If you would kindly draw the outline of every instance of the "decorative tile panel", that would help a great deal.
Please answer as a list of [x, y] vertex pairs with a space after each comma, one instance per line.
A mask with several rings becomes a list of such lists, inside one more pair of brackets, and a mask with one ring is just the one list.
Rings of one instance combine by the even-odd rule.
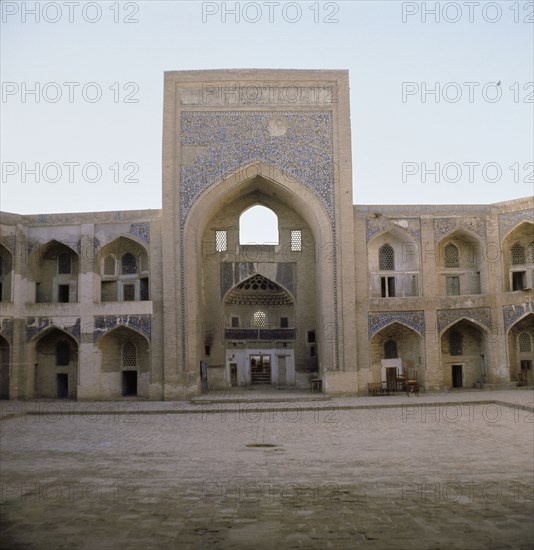
[[491, 313], [491, 309], [489, 308], [469, 308], [459, 309], [437, 310], [438, 327], [438, 331], [441, 332], [448, 327], [463, 318], [472, 320], [487, 327], [490, 331], [492, 327]]
[[504, 327], [506, 331], [515, 324], [515, 322], [528, 313], [534, 313], [534, 302], [526, 302], [528, 303], [517, 305], [511, 305], [503, 306]]
[[13, 332], [13, 319], [9, 318], [4, 318], [0, 320], [0, 334], [10, 342], [12, 342]]
[[440, 241], [444, 236], [456, 229], [462, 228], [467, 229], [481, 237], [484, 241], [486, 238], [486, 220], [482, 217], [464, 217], [462, 218], [437, 218], [433, 219], [434, 238], [436, 242]]
[[395, 322], [405, 325], [413, 329], [423, 337], [425, 334], [425, 326], [424, 311], [398, 311], [396, 312], [374, 312], [368, 314], [368, 336], [370, 340], [378, 331]]
[[181, 167], [181, 219], [182, 225], [194, 203], [205, 190], [225, 177], [252, 163], [263, 162], [302, 182], [311, 189], [324, 205], [332, 220], [334, 216], [334, 186], [333, 119], [331, 111], [301, 112], [286, 111], [280, 112], [262, 112], [231, 111], [227, 112], [183, 112], [181, 116], [181, 141], [183, 156], [187, 157], [187, 148], [193, 148], [192, 158], [185, 159]]
[[518, 224], [522, 221], [527, 221], [534, 222], [534, 209], [528, 209], [526, 210], [518, 211], [507, 213], [499, 214], [499, 232], [501, 240], [505, 236], [507, 232]]
[[28, 342], [50, 327], [55, 327], [65, 332], [74, 338], [79, 344], [80, 340], [80, 318], [59, 319], [47, 317], [30, 317], [26, 319], [26, 341]]
[[150, 242], [150, 224], [146, 222], [141, 223], [132, 223], [130, 226], [129, 233], [138, 237], [148, 243]]
[[94, 321], [94, 341], [96, 342], [105, 334], [114, 328], [120, 326], [124, 326], [135, 330], [145, 335], [150, 341], [151, 337], [151, 315], [125, 315], [123, 316], [95, 316]]
[[367, 228], [366, 227], [367, 241], [373, 238], [377, 234], [393, 229], [399, 229], [408, 233], [418, 242], [420, 241], [421, 232], [420, 229], [420, 222], [419, 218], [415, 219], [411, 218], [406, 219], [390, 218], [380, 215], [379, 217], [367, 218], [366, 222]]

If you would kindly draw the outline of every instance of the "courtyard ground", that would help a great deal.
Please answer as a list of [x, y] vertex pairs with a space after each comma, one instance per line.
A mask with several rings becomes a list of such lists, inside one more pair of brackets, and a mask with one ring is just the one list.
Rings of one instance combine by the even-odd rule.
[[198, 549], [308, 548], [327, 549], [532, 549], [534, 545], [534, 396], [531, 390], [462, 392], [425, 395], [326, 399], [316, 394], [272, 392], [211, 393], [193, 402], [1, 402], [1, 549], [74, 549]]

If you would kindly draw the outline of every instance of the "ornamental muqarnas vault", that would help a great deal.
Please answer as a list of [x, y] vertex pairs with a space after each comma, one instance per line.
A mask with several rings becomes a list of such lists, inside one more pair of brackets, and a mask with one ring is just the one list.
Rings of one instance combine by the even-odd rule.
[[[207, 390], [257, 386], [309, 389], [312, 378], [330, 395], [367, 393], [370, 385], [395, 383], [391, 373], [412, 372], [427, 391], [461, 387], [506, 387], [532, 384], [533, 345], [534, 209], [532, 197], [490, 205], [435, 205], [415, 206], [353, 205], [348, 72], [339, 71], [285, 70], [219, 70], [165, 72], [163, 132], [163, 210], [28, 215], [2, 213], [0, 256], [0, 393], [3, 398], [117, 399], [124, 396], [158, 400], [186, 399]], [[260, 237], [254, 244], [244, 238], [245, 227], [254, 227]], [[258, 213], [258, 208], [269, 214], [269, 226]]]

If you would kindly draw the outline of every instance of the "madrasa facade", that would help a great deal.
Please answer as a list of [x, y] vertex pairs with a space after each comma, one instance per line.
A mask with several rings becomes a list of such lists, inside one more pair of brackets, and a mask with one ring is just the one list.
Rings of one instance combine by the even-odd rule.
[[[532, 385], [534, 330], [534, 213], [532, 196], [491, 205], [353, 205], [348, 72], [334, 70], [216, 70], [167, 72], [164, 76], [162, 209], [32, 215], [1, 213], [0, 270], [0, 391], [2, 399], [46, 399], [111, 400], [124, 397], [154, 400], [186, 400], [203, 392], [264, 385], [278, 388], [309, 389], [311, 381], [327, 395], [365, 395], [371, 385], [388, 385], [399, 372], [410, 370], [426, 392], [458, 388], [503, 388]], [[268, 236], [256, 244], [244, 241], [240, 232], [245, 223], [253, 223], [259, 206], [271, 216]]]

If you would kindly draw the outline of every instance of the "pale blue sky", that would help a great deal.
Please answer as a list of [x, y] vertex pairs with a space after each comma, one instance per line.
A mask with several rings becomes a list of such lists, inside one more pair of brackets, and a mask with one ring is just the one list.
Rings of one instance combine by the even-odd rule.
[[[501, 10], [499, 21], [489, 22], [500, 14], [481, 0], [471, 23], [464, 2], [447, 2], [463, 11], [443, 13], [438, 23], [430, 13], [426, 22], [422, 22], [423, 3], [404, 2], [404, 10], [419, 12], [402, 18], [403, 2], [278, 2], [271, 24], [265, 2], [251, 2], [263, 9], [259, 23], [222, 18], [222, 2], [101, 2], [100, 21], [87, 22], [98, 15], [95, 7], [81, 13], [82, 1], [69, 22], [68, 6], [59, 1], [60, 15], [47, 2], [40, 3], [41, 20], [36, 24], [34, 15], [23, 13], [23, 3], [29, 9], [35, 2], [2, 2], [1, 75], [3, 86], [1, 134], [2, 173], [1, 210], [23, 213], [161, 208], [162, 83], [164, 70], [247, 68], [349, 69], [350, 73], [354, 203], [363, 204], [458, 203], [488, 203], [531, 195], [533, 191], [533, 118], [533, 75], [534, 29], [531, 2], [498, 2]], [[402, 101], [403, 82], [412, 82], [416, 88], [456, 82], [446, 89], [450, 99], [458, 88], [464, 94], [456, 104], [441, 96], [439, 104], [430, 94], [423, 103], [420, 92]], [[424, 161], [430, 169], [436, 163], [457, 163], [462, 170], [459, 179], [452, 164], [440, 184], [430, 175], [425, 183], [419, 170]], [[30, 169], [36, 164], [56, 163], [63, 168], [59, 182], [52, 167], [37, 184], [33, 175], [21, 176], [22, 162]], [[80, 89], [92, 81], [102, 90], [102, 98], [93, 104], [85, 100]], [[103, 169], [100, 181], [91, 183], [94, 173], [89, 166], [84, 177], [80, 167], [92, 162]], [[41, 87], [40, 100], [22, 94], [23, 82], [31, 89], [37, 81]], [[500, 81], [501, 99], [492, 104], [494, 85], [482, 93], [485, 84]], [[64, 95], [56, 104], [46, 100], [43, 87], [52, 99], [58, 86]], [[69, 103], [66, 82], [74, 82], [74, 102]], [[465, 82], [474, 82], [474, 101], [470, 103]], [[403, 162], [419, 173], [402, 177]], [[297, 9], [287, 4], [299, 4], [301, 19], [290, 24], [287, 19], [296, 17]], [[137, 103], [123, 103], [126, 93], [133, 92]], [[474, 162], [472, 182], [466, 162]], [[66, 163], [71, 163], [74, 179], [71, 183]], [[339, 22], [323, 23], [328, 14]], [[203, 6], [214, 15], [202, 16]], [[257, 14], [250, 7], [244, 18]], [[503, 173], [496, 179], [495, 165]], [[129, 16], [138, 23], [123, 22]], [[225, 2], [229, 10], [236, 2]], [[483, 165], [494, 163], [483, 173]], [[46, 22], [60, 16], [58, 23]], [[437, 2], [425, 2], [428, 9]], [[119, 90], [119, 103], [113, 100]], [[242, 9], [248, 2], [237, 2]]]

